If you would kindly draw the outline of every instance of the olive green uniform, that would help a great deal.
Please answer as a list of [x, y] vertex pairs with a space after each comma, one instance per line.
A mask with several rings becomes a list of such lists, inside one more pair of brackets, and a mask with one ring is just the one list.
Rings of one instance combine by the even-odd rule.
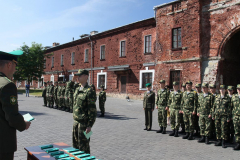
[[240, 96], [237, 94], [235, 94], [232, 98], [231, 104], [232, 108], [232, 116], [234, 127], [235, 135], [235, 139], [236, 143], [240, 143]]
[[56, 107], [54, 108], [58, 108], [58, 105], [59, 101], [58, 103], [57, 93], [58, 89], [58, 85], [57, 85], [55, 86], [54, 87], [54, 99], [55, 105]]
[[65, 110], [65, 106], [66, 108], [65, 103], [65, 90], [66, 90], [65, 86], [62, 86], [61, 89], [60, 103], [61, 109], [64, 110]]
[[[106, 92], [104, 91], [100, 91], [99, 94], [99, 108], [101, 112], [102, 115], [106, 114], [105, 113], [105, 107], [104, 107], [106, 99]], [[96, 94], [95, 90], [94, 93]], [[96, 95], [95, 96], [96, 98]], [[95, 100], [96, 102], [96, 99]]]
[[45, 106], [48, 106], [49, 102], [49, 89], [50, 85], [47, 85], [46, 90], [46, 97], [47, 105]]
[[47, 102], [46, 93], [46, 88], [45, 86], [42, 92], [42, 95], [44, 103], [44, 106], [47, 106]]
[[52, 108], [54, 104], [54, 98], [53, 100], [54, 96], [54, 87], [55, 86], [51, 85], [49, 87], [49, 97], [48, 106]]
[[[57, 99], [58, 103], [58, 109], [61, 109], [61, 100], [60, 102], [61, 98], [61, 94], [62, 86], [58, 86], [57, 95], [57, 97], [58, 101]], [[60, 83], [61, 83], [61, 82], [60, 81]]]
[[144, 93], [143, 108], [144, 108], [145, 116], [145, 123], [146, 129], [151, 129], [152, 125], [152, 110], [154, 109], [155, 105], [155, 93], [153, 91], [149, 91], [148, 93], [148, 91]]
[[70, 96], [70, 81], [66, 83], [65, 93], [64, 97], [66, 97], [64, 99], [66, 110], [67, 111], [71, 110], [70, 109], [69, 101], [70, 99], [69, 94]]

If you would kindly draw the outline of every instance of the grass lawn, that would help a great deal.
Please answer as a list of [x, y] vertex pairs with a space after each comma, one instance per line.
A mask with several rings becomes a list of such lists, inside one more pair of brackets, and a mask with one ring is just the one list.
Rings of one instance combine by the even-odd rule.
[[[36, 96], [42, 96], [42, 90], [40, 89], [30, 89], [29, 94], [29, 95]], [[26, 93], [25, 89], [18, 89], [18, 93], [26, 94]]]

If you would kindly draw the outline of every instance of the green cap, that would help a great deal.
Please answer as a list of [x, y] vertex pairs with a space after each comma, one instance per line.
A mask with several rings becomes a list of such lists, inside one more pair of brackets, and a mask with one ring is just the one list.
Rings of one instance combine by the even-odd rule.
[[62, 84], [62, 81], [57, 82], [60, 84]]
[[85, 74], [85, 75], [89, 75], [89, 71], [84, 69], [80, 69], [79, 68], [78, 73], [75, 74], [75, 76], [79, 76]]
[[165, 83], [165, 80], [160, 80], [159, 83]]
[[198, 82], [195, 86], [196, 88], [200, 88], [201, 86], [200, 82], [199, 84]]
[[174, 81], [173, 84], [174, 85], [179, 85], [179, 82]]
[[209, 88], [216, 88], [216, 86], [217, 85], [213, 84], [208, 85], [211, 87]]
[[202, 83], [202, 87], [208, 87], [208, 84], [206, 83]]
[[227, 89], [229, 90], [233, 90], [234, 88], [234, 86], [228, 86]]
[[240, 89], [240, 84], [239, 85], [238, 83], [237, 88]]
[[151, 87], [151, 83], [147, 83], [146, 86], [147, 87]]
[[0, 60], [8, 60], [12, 61], [17, 62], [17, 58], [24, 53], [23, 52], [22, 50], [15, 50], [17, 51], [8, 52], [10, 53], [6, 52], [0, 51]]
[[191, 81], [187, 81], [186, 84], [191, 84], [192, 86], [192, 82]]
[[185, 85], [184, 83], [180, 86], [185, 87], [186, 87], [186, 83]]
[[48, 84], [50, 81], [47, 81]]
[[225, 89], [227, 87], [224, 85], [220, 85], [220, 89]]

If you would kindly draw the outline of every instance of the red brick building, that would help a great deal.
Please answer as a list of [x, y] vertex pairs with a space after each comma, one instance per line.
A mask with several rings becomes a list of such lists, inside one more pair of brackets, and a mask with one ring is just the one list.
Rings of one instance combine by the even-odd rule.
[[[171, 87], [172, 81], [178, 81], [182, 83], [190, 79], [194, 83], [200, 83], [204, 82], [220, 84], [233, 85], [240, 83], [240, 74], [237, 73], [240, 68], [238, 61], [240, 58], [240, 0], [178, 0], [154, 7], [155, 17], [130, 24], [93, 35], [81, 38], [81, 39], [47, 49], [46, 52], [49, 56], [46, 60], [46, 74], [42, 76], [43, 81], [53, 80], [53, 81], [73, 79], [73, 75], [80, 68], [87, 68], [90, 72], [89, 81], [97, 86], [104, 84], [108, 94], [125, 96], [128, 94], [133, 98], [141, 96], [145, 89], [144, 85], [149, 82], [153, 83], [153, 89], [157, 90], [159, 80], [164, 78]], [[42, 83], [32, 83], [36, 87], [40, 87]], [[91, 56], [91, 45], [92, 47], [92, 59]]]

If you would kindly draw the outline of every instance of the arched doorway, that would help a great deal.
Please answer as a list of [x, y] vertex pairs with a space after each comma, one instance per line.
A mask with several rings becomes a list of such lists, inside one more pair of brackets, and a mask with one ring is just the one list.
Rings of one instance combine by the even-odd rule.
[[221, 57], [224, 59], [219, 62], [219, 76], [220, 84], [231, 85], [235, 86], [238, 84], [240, 84], [240, 27], [237, 28], [239, 29], [235, 29], [233, 33], [232, 31], [226, 39], [225, 37], [225, 41], [221, 49]]

